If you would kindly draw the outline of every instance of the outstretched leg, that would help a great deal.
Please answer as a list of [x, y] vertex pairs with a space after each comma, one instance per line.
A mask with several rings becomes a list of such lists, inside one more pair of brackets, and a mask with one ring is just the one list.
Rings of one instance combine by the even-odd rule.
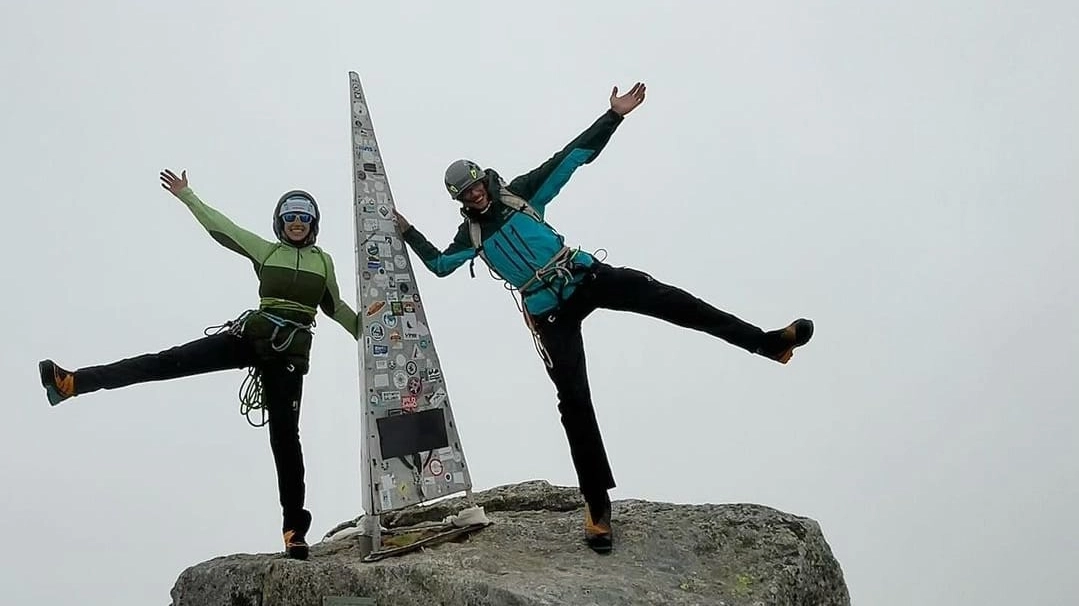
[[202, 338], [155, 353], [145, 354], [104, 365], [93, 366], [71, 371], [64, 370], [50, 360], [44, 360], [38, 364], [42, 382], [53, 405], [66, 398], [103, 389], [114, 389], [138, 383], [165, 380], [221, 370], [249, 366], [253, 361], [253, 354], [249, 345], [240, 338], [227, 333], [222, 333]]
[[593, 282], [588, 285], [590, 296], [597, 307], [638, 313], [661, 319], [676, 325], [713, 335], [749, 352], [759, 354], [784, 363], [790, 359], [794, 347], [804, 345], [812, 335], [813, 325], [809, 320], [799, 319], [785, 328], [768, 332], [727, 312], [721, 310], [680, 288], [666, 284], [637, 269], [600, 264], [596, 269]]
[[264, 404], [267, 408], [270, 444], [275, 464], [280, 502], [283, 516], [282, 530], [286, 549], [290, 556], [305, 560], [309, 552], [305, 537], [311, 523], [311, 514], [304, 508], [305, 492], [303, 459], [299, 431], [299, 422], [303, 375], [295, 365], [286, 361], [264, 364], [261, 368]]

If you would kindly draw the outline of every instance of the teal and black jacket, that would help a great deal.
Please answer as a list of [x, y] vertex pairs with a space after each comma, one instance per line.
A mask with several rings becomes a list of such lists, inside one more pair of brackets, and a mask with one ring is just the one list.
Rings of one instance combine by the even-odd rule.
[[[492, 203], [482, 214], [462, 208], [465, 218], [448, 247], [441, 251], [429, 242], [413, 225], [401, 235], [432, 273], [442, 277], [449, 275], [466, 262], [472, 262], [479, 252], [472, 246], [469, 230], [469, 218], [480, 223], [483, 251], [493, 270], [514, 287], [520, 288], [564, 246], [564, 238], [545, 222], [538, 221], [502, 202], [502, 180], [495, 170], [486, 169], [487, 189]], [[504, 187], [512, 194], [524, 199], [544, 218], [547, 206], [557, 195], [576, 169], [593, 161], [605, 146], [624, 117], [609, 109], [567, 145], [538, 167], [514, 178]], [[571, 295], [582, 278], [581, 272], [575, 272], [570, 280], [555, 276], [542, 283], [532, 283], [522, 295], [526, 310], [533, 315], [549, 312]], [[593, 256], [583, 251], [575, 251], [572, 260], [573, 267], [588, 268], [596, 262]]]
[[[318, 246], [310, 245], [298, 248], [281, 242], [268, 241], [249, 231], [238, 226], [224, 215], [203, 202], [188, 186], [180, 191], [178, 196], [214, 240], [251, 261], [259, 282], [259, 309], [285, 319], [303, 324], [312, 324], [319, 308], [358, 339], [359, 329], [358, 316], [341, 297], [335, 273], [332, 257]], [[275, 326], [263, 317], [255, 315], [246, 322], [244, 334], [260, 342], [271, 334]], [[311, 344], [309, 332], [297, 333], [292, 344], [284, 354], [298, 362], [305, 362]]]

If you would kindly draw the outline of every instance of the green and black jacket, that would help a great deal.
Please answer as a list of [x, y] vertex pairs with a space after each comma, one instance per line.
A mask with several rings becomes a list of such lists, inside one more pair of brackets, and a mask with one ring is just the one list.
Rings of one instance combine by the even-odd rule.
[[[348, 331], [355, 338], [359, 337], [358, 315], [341, 299], [332, 258], [327, 252], [314, 245], [298, 248], [283, 242], [272, 242], [238, 226], [225, 216], [202, 201], [188, 186], [179, 192], [179, 197], [213, 238], [225, 247], [244, 256], [251, 261], [259, 282], [259, 309], [301, 324], [312, 324], [318, 308]], [[310, 346], [310, 334], [302, 331], [296, 335], [285, 355], [306, 360]], [[255, 314], [245, 326], [245, 336], [268, 336], [274, 326]]]

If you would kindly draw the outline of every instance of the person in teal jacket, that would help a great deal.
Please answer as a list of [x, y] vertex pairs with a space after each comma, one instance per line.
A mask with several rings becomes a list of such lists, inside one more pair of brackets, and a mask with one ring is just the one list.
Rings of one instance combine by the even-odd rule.
[[591, 399], [581, 329], [583, 320], [596, 309], [602, 308], [639, 313], [715, 336], [747, 351], [783, 363], [789, 362], [795, 348], [807, 343], [813, 332], [813, 322], [802, 317], [781, 329], [766, 332], [640, 270], [627, 267], [613, 267], [586, 252], [566, 246], [563, 237], [544, 220], [545, 210], [578, 168], [595, 160], [626, 115], [645, 100], [646, 87], [638, 82], [621, 97], [616, 86], [611, 90], [609, 109], [567, 145], [536, 168], [507, 182], [493, 169], [483, 169], [472, 160], [457, 160], [448, 167], [443, 181], [452, 198], [460, 203], [463, 220], [449, 246], [440, 251], [400, 213], [395, 216], [403, 238], [431, 272], [442, 278], [480, 255], [490, 269], [522, 295], [524, 319], [532, 332], [557, 394], [558, 408], [585, 504], [585, 539], [596, 552], [609, 553], [613, 545], [609, 491], [615, 484]]
[[178, 177], [170, 169], [159, 173], [163, 187], [183, 202], [215, 241], [250, 260], [259, 281], [259, 306], [222, 325], [221, 331], [169, 349], [125, 359], [103, 365], [67, 370], [48, 359], [39, 362], [40, 378], [50, 404], [54, 406], [67, 399], [102, 389], [114, 389], [139, 383], [165, 380], [228, 369], [249, 368], [256, 398], [246, 404], [263, 407], [268, 422], [270, 443], [277, 475], [285, 550], [291, 558], [306, 559], [308, 555], [306, 536], [311, 524], [311, 515], [304, 507], [305, 492], [303, 460], [298, 428], [303, 377], [307, 373], [315, 314], [319, 308], [358, 339], [358, 315], [341, 299], [331, 256], [315, 244], [321, 215], [314, 197], [300, 189], [285, 193], [278, 201], [273, 212], [273, 230], [277, 241], [268, 241], [238, 226], [222, 214], [203, 202], [188, 185], [186, 170]]

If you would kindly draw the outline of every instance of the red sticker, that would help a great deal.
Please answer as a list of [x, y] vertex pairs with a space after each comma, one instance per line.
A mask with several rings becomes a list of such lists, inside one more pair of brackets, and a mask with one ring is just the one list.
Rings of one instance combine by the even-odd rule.
[[429, 464], [429, 469], [432, 475], [437, 476], [441, 475], [444, 469], [443, 465], [439, 459], [432, 459]]
[[407, 396], [402, 396], [401, 401], [401, 408], [406, 412], [414, 412], [417, 407], [417, 397], [414, 395], [409, 395]]

